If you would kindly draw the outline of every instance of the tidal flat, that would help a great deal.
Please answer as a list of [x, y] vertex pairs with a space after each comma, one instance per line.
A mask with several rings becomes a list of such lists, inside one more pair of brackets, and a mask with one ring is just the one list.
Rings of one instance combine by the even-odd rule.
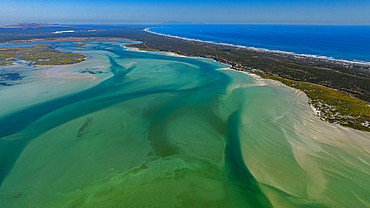
[[[27, 47], [21, 47], [11, 48], [7, 47], [3, 48], [0, 48], [0, 66], [6, 65], [10, 65], [15, 64], [14, 62], [19, 60], [30, 61], [34, 65], [67, 65], [72, 64], [79, 63], [87, 58], [84, 55], [64, 52], [57, 51], [58, 46], [53, 46], [46, 44], [38, 44]], [[76, 45], [69, 45], [72, 46], [76, 46]], [[77, 45], [78, 47], [82, 45]]]
[[282, 85], [278, 82], [224, 69], [230, 66], [207, 59], [172, 56], [161, 53], [138, 52], [125, 49], [123, 45], [133, 42], [118, 41], [92, 42], [71, 42], [70, 45], [87, 44], [83, 47], [74, 47], [72, 52], [84, 54], [90, 58], [86, 62], [67, 66], [30, 66], [20, 63], [2, 68], [2, 70], [13, 70], [24, 77], [17, 86], [0, 86], [0, 104], [5, 107], [0, 109], [0, 207], [366, 207], [370, 206], [370, 133], [360, 131], [321, 121], [307, 105], [307, 98], [302, 92]]

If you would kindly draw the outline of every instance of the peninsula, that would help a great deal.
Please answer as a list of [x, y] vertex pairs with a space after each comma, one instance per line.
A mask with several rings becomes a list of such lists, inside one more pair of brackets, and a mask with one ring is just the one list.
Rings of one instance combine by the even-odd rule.
[[[32, 33], [25, 35], [12, 31], [0, 38], [0, 41], [13, 43], [15, 42], [76, 41], [99, 40], [131, 40], [138, 41], [138, 44], [132, 44], [127, 46], [153, 52], [158, 51], [171, 52], [186, 56], [210, 58], [229, 65], [235, 70], [256, 74], [264, 78], [277, 80], [289, 86], [304, 91], [308, 97], [310, 105], [322, 120], [365, 131], [370, 131], [370, 64], [299, 55], [244, 47], [239, 47], [212, 43], [178, 38], [151, 33], [146, 27], [112, 26], [104, 29], [98, 27], [84, 28], [73, 33], [73, 38], [66, 34], [53, 34], [48, 31], [42, 31], [36, 34]], [[82, 55], [59, 59], [59, 62], [44, 56], [29, 58], [36, 64], [68, 64], [77, 63], [85, 58]], [[3, 54], [11, 49], [2, 49], [0, 53], [3, 58], [2, 65], [12, 63], [10, 57]], [[16, 34], [16, 37], [9, 38], [9, 34]], [[58, 55], [68, 55], [64, 53]]]
[[[308, 57], [176, 38], [146, 32], [144, 27], [112, 26], [83, 26], [73, 29], [74, 33], [54, 33], [56, 29], [0, 29], [1, 52], [7, 65], [0, 66], [0, 146], [4, 151], [0, 151], [0, 207], [71, 207], [75, 206], [94, 207], [270, 207], [365, 207], [369, 203], [370, 185], [370, 145], [368, 127], [368, 69], [366, 64]], [[57, 30], [70, 31], [69, 27]]]
[[177, 53], [184, 56], [211, 58], [217, 61], [228, 64], [235, 70], [256, 74], [264, 78], [277, 80], [291, 87], [301, 90], [306, 93], [309, 99], [309, 104], [317, 113], [322, 120], [365, 131], [370, 131], [370, 65], [366, 64], [346, 61], [305, 56], [300, 55], [249, 48], [224, 45], [160, 35], [147, 32], [139, 35], [128, 37], [143, 42], [140, 44], [133, 44], [128, 46], [149, 51], [164, 51]]
[[11, 65], [20, 60], [28, 61], [33, 62], [30, 64], [37, 65], [65, 65], [79, 63], [88, 58], [81, 54], [62, 52], [55, 50], [58, 48], [47, 44], [39, 44], [32, 47], [10, 48], [4, 47], [0, 47], [0, 66], [5, 65]]

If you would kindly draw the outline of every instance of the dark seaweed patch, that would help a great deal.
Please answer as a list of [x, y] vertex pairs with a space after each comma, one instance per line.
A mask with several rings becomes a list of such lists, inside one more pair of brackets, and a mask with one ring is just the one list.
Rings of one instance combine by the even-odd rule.
[[12, 86], [17, 84], [12, 84], [4, 82], [0, 82], [0, 86]]
[[80, 73], [84, 73], [97, 74], [107, 73], [108, 72], [98, 71], [94, 71], [86, 69], [81, 71], [80, 72]]
[[91, 123], [93, 119], [94, 118], [88, 117], [85, 122], [79, 129], [76, 135], [76, 137], [80, 137], [84, 136], [87, 132], [88, 128]]
[[13, 73], [0, 74], [0, 80], [8, 80], [12, 81], [21, 80], [25, 77], [19, 74], [21, 73], [15, 72], [11, 72]]

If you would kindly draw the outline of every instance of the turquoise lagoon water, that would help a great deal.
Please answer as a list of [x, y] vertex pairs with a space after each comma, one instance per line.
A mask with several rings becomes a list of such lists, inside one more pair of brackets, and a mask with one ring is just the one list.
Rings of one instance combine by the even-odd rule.
[[[224, 69], [228, 66], [206, 59], [196, 59], [165, 54], [130, 51], [121, 46], [126, 42], [90, 42], [84, 47], [61, 47], [86, 54], [91, 58], [84, 63], [61, 68], [45, 67], [29, 70], [21, 64], [12, 67], [34, 79], [25, 79], [22, 85], [1, 88], [2, 103], [13, 102], [11, 111], [0, 110], [0, 163], [1, 167], [0, 206], [5, 207], [366, 207], [370, 205], [370, 134], [323, 122], [314, 115], [302, 93], [267, 80]], [[38, 88], [37, 101], [32, 97], [22, 97], [20, 92]], [[101, 74], [81, 74], [81, 69], [101, 70]]]

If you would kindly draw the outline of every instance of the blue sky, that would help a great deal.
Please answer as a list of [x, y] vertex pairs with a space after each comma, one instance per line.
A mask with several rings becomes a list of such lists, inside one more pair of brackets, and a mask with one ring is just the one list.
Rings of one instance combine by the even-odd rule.
[[154, 1], [144, 0], [126, 0], [82, 0], [78, 1], [66, 0], [55, 1], [51, 0], [0, 0], [0, 24], [31, 23], [53, 23], [76, 24], [155, 24], [167, 21], [190, 22], [194, 23], [231, 24], [341, 24], [370, 25], [370, 0], [271, 0], [246, 0], [226, 1], [216, 0], [212, 1], [208, 0], [189, 0], [185, 1], [173, 0], [158, 0]]

